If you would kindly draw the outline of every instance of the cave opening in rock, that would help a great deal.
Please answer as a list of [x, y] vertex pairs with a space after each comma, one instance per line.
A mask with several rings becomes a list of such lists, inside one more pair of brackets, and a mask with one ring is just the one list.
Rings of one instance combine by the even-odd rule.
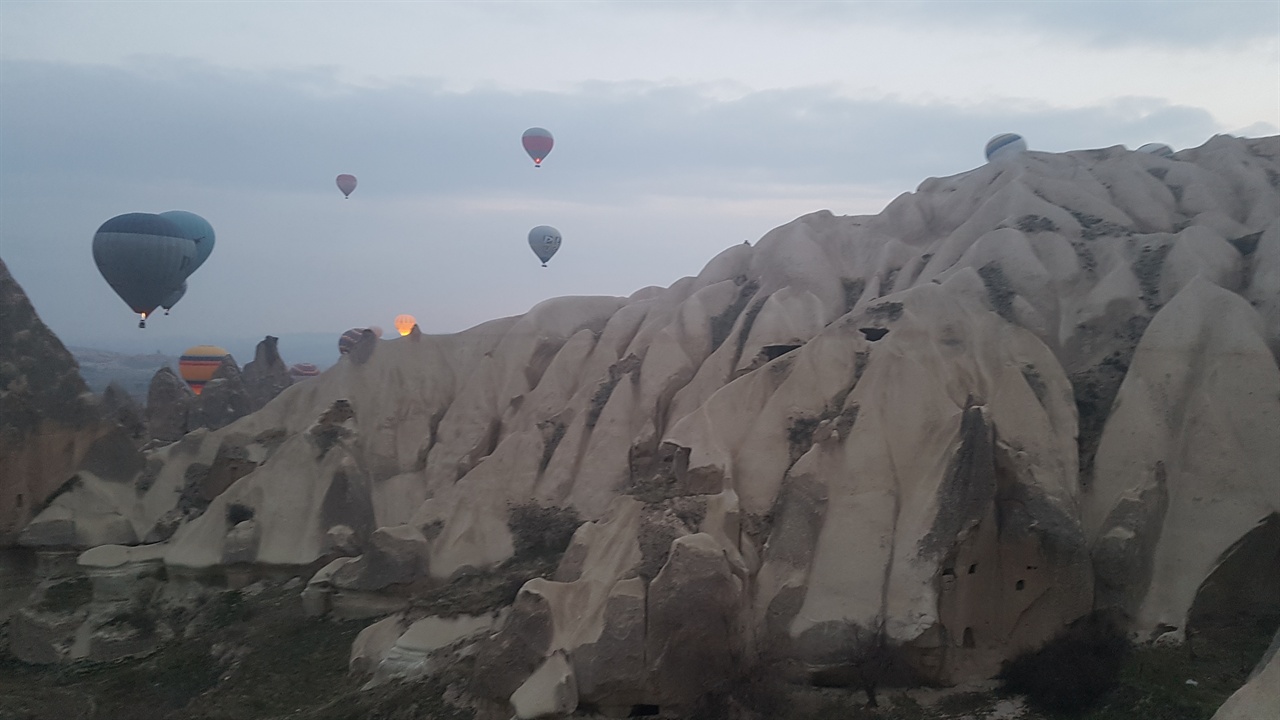
[[966, 627], [964, 630], [962, 643], [964, 648], [974, 648], [976, 645], [972, 627]]
[[1019, 591], [1023, 590], [1025, 586], [1025, 580], [1018, 580], [1015, 585], [1015, 590]]
[[869, 327], [865, 328], [859, 328], [859, 330], [865, 337], [869, 341], [874, 342], [881, 339], [890, 332], [887, 328]]
[[785, 354], [801, 347], [801, 344], [781, 344], [765, 346], [762, 348], [761, 353], [767, 361], [772, 361]]
[[968, 574], [975, 574], [977, 569], [977, 564], [971, 564], [968, 569]]
[[633, 705], [628, 717], [647, 717], [658, 716], [660, 713], [660, 707], [657, 705], [641, 704]]

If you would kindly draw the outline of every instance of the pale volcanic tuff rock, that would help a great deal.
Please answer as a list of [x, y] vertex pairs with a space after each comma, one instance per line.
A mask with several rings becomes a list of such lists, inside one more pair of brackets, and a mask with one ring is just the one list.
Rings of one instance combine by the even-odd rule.
[[1099, 595], [1136, 617], [1140, 628], [1168, 627], [1181, 634], [1185, 616], [1203, 579], [1213, 571], [1229, 548], [1247, 531], [1280, 509], [1280, 369], [1267, 346], [1264, 321], [1245, 299], [1200, 276], [1183, 287], [1154, 318], [1137, 347], [1099, 446], [1093, 485], [1082, 508], [1084, 524], [1098, 559], [1099, 581], [1112, 592]]
[[[789, 659], [802, 673], [873, 683], [901, 670], [942, 682], [992, 674], [1000, 661], [1045, 641], [1096, 606], [1121, 609], [1138, 636], [1183, 626], [1201, 583], [1236, 539], [1280, 508], [1275, 485], [1280, 409], [1280, 140], [1222, 137], [1168, 159], [1114, 148], [1057, 154], [1029, 153], [949, 178], [931, 178], [875, 216], [807, 215], [715, 257], [699, 275], [623, 298], [560, 298], [455, 335], [373, 341], [314, 381], [289, 388], [258, 412], [165, 449], [151, 488], [116, 511], [137, 528], [153, 526], [194, 462], [206, 464], [235, 437], [254, 466], [173, 535], [165, 560], [172, 565], [206, 569], [255, 552], [257, 563], [306, 564], [330, 554], [339, 535], [344, 549], [323, 584], [365, 591], [447, 579], [506, 562], [522, 540], [515, 508], [529, 504], [570, 508], [584, 521], [553, 579], [530, 580], [492, 639], [479, 648], [472, 690], [531, 717], [585, 701], [611, 707], [641, 704], [688, 705], [759, 656]], [[232, 506], [252, 510], [252, 544], [232, 521]]]

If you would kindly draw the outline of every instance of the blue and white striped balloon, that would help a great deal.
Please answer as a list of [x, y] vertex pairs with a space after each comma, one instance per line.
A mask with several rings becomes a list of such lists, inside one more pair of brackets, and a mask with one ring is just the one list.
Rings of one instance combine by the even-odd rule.
[[1012, 157], [1027, 151], [1027, 143], [1020, 135], [1012, 133], [1004, 133], [991, 138], [986, 145], [985, 150], [986, 159], [990, 162]]

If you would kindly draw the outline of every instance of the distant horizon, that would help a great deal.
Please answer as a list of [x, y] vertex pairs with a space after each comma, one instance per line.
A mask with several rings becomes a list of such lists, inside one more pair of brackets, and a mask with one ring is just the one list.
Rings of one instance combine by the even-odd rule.
[[[241, 368], [254, 359], [257, 345], [267, 337], [259, 337], [224, 335], [198, 339], [194, 336], [164, 338], [153, 350], [138, 352], [132, 339], [113, 340], [106, 338], [92, 344], [73, 342], [60, 338], [69, 351], [91, 351], [106, 352], [128, 357], [143, 357], [158, 355], [175, 359], [181, 356], [185, 350], [200, 345], [213, 345], [227, 350]], [[337, 363], [340, 357], [337, 347], [338, 334], [314, 333], [287, 333], [272, 336], [278, 339], [277, 348], [286, 366], [308, 361], [325, 369]], [[394, 333], [390, 337], [384, 334], [383, 340], [399, 339]]]

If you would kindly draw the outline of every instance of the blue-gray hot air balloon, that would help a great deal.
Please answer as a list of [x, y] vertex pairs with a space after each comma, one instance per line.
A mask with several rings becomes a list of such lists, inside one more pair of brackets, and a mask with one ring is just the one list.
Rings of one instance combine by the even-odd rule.
[[1019, 135], [1012, 133], [1004, 133], [991, 138], [986, 145], [985, 150], [986, 159], [990, 162], [1012, 157], [1028, 150], [1026, 141]]
[[541, 261], [544, 268], [546, 263], [555, 255], [561, 245], [562, 239], [560, 232], [553, 227], [544, 225], [535, 227], [529, 232], [528, 241], [532, 250]]
[[1172, 159], [1174, 155], [1174, 151], [1169, 145], [1161, 143], [1148, 143], [1138, 147], [1137, 152], [1154, 155], [1166, 159]]
[[184, 280], [180, 286], [166, 297], [161, 303], [161, 307], [163, 307], [167, 316], [170, 311], [185, 294], [188, 288], [187, 282]]
[[206, 261], [212, 252], [215, 244], [215, 233], [213, 228], [203, 217], [187, 211], [176, 210], [159, 213], [160, 217], [166, 218], [178, 226], [182, 233], [182, 237], [192, 240], [196, 245], [196, 258], [188, 274], [192, 273]]
[[196, 257], [196, 244], [182, 235], [182, 230], [169, 219], [146, 213], [129, 213], [112, 218], [102, 224], [94, 236], [92, 247], [95, 262], [100, 272], [112, 288], [140, 317], [139, 327], [145, 328], [145, 319], [180, 286], [189, 274]]

